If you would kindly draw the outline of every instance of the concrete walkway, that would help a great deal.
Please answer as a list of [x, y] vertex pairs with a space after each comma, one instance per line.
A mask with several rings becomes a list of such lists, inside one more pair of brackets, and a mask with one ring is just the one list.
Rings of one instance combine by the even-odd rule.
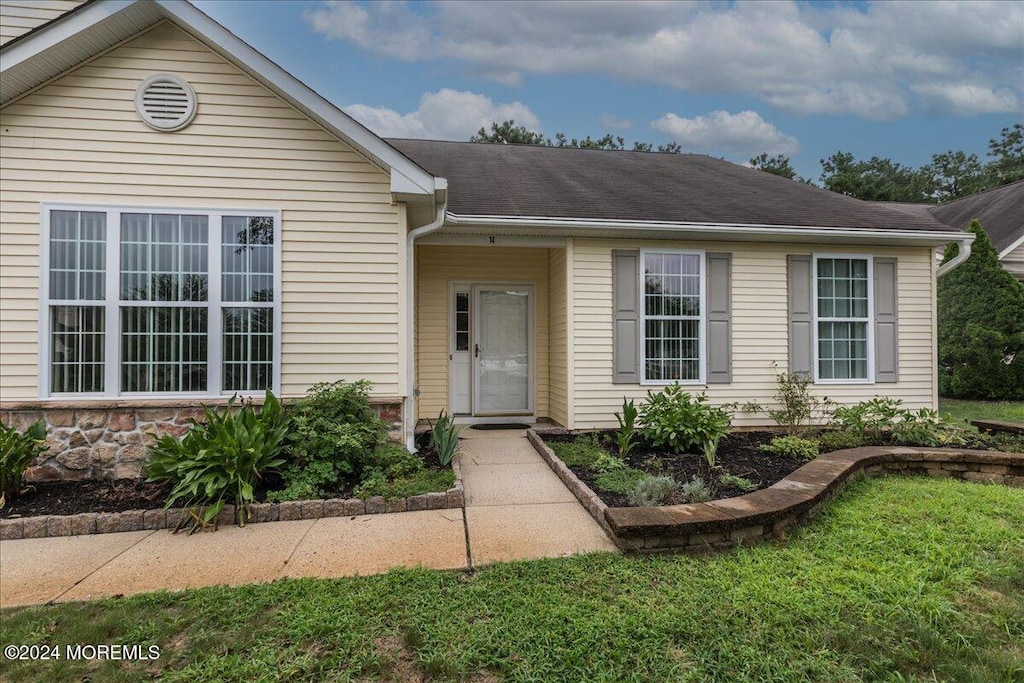
[[285, 577], [333, 577], [379, 573], [398, 567], [422, 566], [437, 569], [468, 569], [492, 562], [568, 555], [616, 548], [534, 450], [521, 431], [465, 431], [462, 443], [462, 465], [467, 504], [466, 510], [439, 510], [252, 524], [244, 528], [224, 527], [211, 533], [173, 535], [168, 530], [0, 541], [0, 607], [80, 600], [161, 590], [179, 590], [219, 584], [235, 585], [264, 582]]

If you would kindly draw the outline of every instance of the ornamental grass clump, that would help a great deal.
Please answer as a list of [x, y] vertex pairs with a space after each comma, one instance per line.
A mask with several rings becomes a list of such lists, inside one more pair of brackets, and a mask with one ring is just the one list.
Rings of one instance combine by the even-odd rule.
[[21, 491], [25, 472], [32, 463], [46, 448], [46, 424], [38, 420], [21, 433], [15, 428], [0, 423], [0, 510], [9, 498], [17, 497]]
[[442, 409], [437, 419], [431, 426], [429, 445], [435, 452], [439, 461], [442, 466], [449, 466], [458, 451], [458, 444], [459, 436], [453, 419]]
[[226, 408], [219, 412], [205, 405], [202, 421], [192, 420], [192, 427], [181, 440], [169, 435], [158, 437], [150, 447], [146, 470], [149, 481], [169, 484], [171, 488], [165, 507], [181, 506], [185, 510], [174, 531], [190, 526], [189, 534], [215, 524], [219, 514], [226, 504], [234, 504], [236, 520], [241, 527], [252, 518], [249, 506], [254, 500], [256, 484], [267, 472], [283, 464], [285, 460], [280, 457], [287, 429], [287, 422], [278, 399], [268, 390], [263, 405], [257, 410], [247, 401], [235, 409], [236, 397], [230, 399]]

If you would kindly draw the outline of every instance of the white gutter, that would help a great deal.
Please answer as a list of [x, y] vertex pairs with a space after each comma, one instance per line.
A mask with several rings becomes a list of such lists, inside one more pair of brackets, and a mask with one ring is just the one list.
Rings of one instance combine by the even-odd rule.
[[[411, 452], [415, 452], [415, 404], [418, 391], [416, 386], [415, 339], [415, 241], [419, 238], [439, 230], [445, 223], [447, 205], [448, 201], [446, 192], [444, 202], [435, 205], [435, 217], [432, 222], [410, 231], [407, 236], [406, 261], [407, 259], [406, 301], [408, 338], [407, 351], [407, 376], [404, 414], [405, 436], [406, 447]], [[447, 189], [447, 181], [443, 178], [435, 178], [435, 185], [440, 189]]]
[[702, 235], [806, 237], [853, 237], [886, 240], [894, 239], [938, 243], [946, 243], [959, 239], [950, 231], [934, 231], [918, 230], [896, 231], [865, 228], [844, 228], [817, 226], [800, 227], [768, 224], [734, 224], [654, 221], [631, 221], [596, 219], [477, 215], [465, 216], [448, 213], [447, 225], [473, 227], [527, 227], [570, 230], [604, 229], [626, 231], [661, 231]]
[[973, 233], [967, 233], [957, 240], [958, 246], [958, 253], [953, 259], [939, 267], [937, 271], [937, 277], [941, 277], [950, 272], [970, 257], [972, 249], [972, 244], [976, 237]]

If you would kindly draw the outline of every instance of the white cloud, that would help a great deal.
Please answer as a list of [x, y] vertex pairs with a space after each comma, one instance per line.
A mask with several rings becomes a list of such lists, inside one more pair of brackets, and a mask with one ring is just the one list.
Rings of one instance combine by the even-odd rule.
[[758, 113], [748, 110], [734, 114], [719, 110], [706, 115], [692, 118], [683, 118], [671, 112], [651, 123], [652, 128], [667, 135], [682, 146], [684, 151], [718, 153], [733, 157], [747, 158], [762, 152], [791, 155], [799, 151], [799, 143], [795, 138], [785, 135], [772, 124], [764, 120]]
[[398, 137], [455, 140], [466, 140], [482, 127], [489, 128], [491, 123], [513, 119], [516, 123], [535, 131], [540, 129], [540, 121], [527, 106], [518, 101], [510, 103], [496, 103], [486, 96], [471, 92], [443, 89], [422, 96], [415, 111], [403, 114], [391, 109], [357, 104], [345, 107], [345, 111], [382, 137]]
[[598, 121], [601, 127], [607, 130], [615, 131], [626, 130], [630, 129], [634, 125], [631, 120], [611, 114], [605, 113], [600, 115]]
[[991, 112], [1020, 112], [1023, 107], [1021, 97], [1008, 88], [994, 88], [982, 84], [970, 83], [929, 83], [912, 86], [913, 91], [924, 105], [936, 109], [950, 112], [959, 116], [969, 116]]
[[304, 14], [313, 29], [331, 39], [345, 40], [377, 55], [404, 60], [454, 59], [466, 63], [469, 74], [518, 86], [524, 75], [593, 73], [635, 82], [655, 83], [694, 92], [750, 94], [790, 112], [851, 114], [876, 119], [903, 117], [919, 104], [956, 113], [964, 110], [961, 96], [938, 97], [926, 87], [933, 83], [970, 84], [980, 77], [997, 97], [982, 96], [970, 111], [1005, 111], [1004, 90], [1019, 98], [1021, 78], [1020, 57], [1024, 50], [1024, 2], [873, 2], [863, 6], [785, 2], [711, 4], [702, 2], [560, 3], [512, 2], [493, 3], [441, 2], [430, 4], [329, 2]]

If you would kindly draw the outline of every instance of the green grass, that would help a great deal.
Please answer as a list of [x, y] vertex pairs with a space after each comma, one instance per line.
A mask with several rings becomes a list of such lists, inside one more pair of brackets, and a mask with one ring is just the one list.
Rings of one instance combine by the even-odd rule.
[[969, 421], [977, 419], [986, 419], [1024, 423], [1024, 402], [994, 401], [974, 401], [940, 398], [939, 405], [939, 412], [944, 415], [949, 414], [956, 420]]
[[5, 680], [94, 681], [277, 681], [438, 680], [562, 682], [793, 681], [982, 681], [992, 683], [1024, 680], [1024, 490], [924, 478], [885, 478], [852, 484], [818, 519], [783, 542], [707, 556], [624, 557], [611, 554], [494, 565], [470, 575], [422, 570], [337, 580], [289, 580], [261, 586], [210, 589], [6, 611], [0, 621], [1, 643], [123, 643], [161, 646], [160, 660], [147, 663], [2, 663]]
[[547, 444], [559, 458], [569, 467], [589, 466], [594, 464], [602, 455], [602, 448], [592, 441], [582, 437], [571, 442], [552, 442]]
[[639, 481], [648, 476], [644, 471], [628, 467], [614, 470], [596, 475], [595, 480], [598, 486], [605, 491], [626, 495], [630, 494], [634, 489]]
[[357, 488], [357, 495], [364, 498], [372, 496], [383, 496], [387, 498], [400, 498], [434, 492], [442, 492], [452, 487], [455, 481], [454, 472], [450, 469], [443, 470], [423, 469], [416, 472], [385, 481], [381, 479], [371, 479], [366, 481]]

